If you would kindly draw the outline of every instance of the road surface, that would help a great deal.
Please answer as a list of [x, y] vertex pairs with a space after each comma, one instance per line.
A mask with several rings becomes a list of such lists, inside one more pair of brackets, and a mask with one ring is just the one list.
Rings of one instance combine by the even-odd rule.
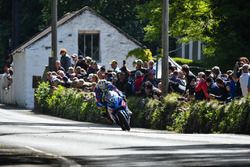
[[[46, 163], [39, 162], [30, 164], [43, 166], [48, 166], [49, 162], [53, 166], [115, 166], [188, 166], [250, 166], [250, 136], [245, 135], [223, 134], [178, 134], [170, 132], [144, 129], [132, 128], [130, 132], [121, 131], [118, 127], [66, 120], [45, 115], [35, 114], [27, 110], [8, 108], [1, 106], [0, 109], [0, 165], [11, 165], [11, 163], [22, 165], [28, 164], [29, 159], [26, 157], [33, 157], [45, 159]], [[17, 158], [19, 154], [20, 160], [10, 158], [12, 154]], [[27, 158], [24, 163], [21, 158]], [[32, 159], [35, 160], [39, 161], [39, 159]]]

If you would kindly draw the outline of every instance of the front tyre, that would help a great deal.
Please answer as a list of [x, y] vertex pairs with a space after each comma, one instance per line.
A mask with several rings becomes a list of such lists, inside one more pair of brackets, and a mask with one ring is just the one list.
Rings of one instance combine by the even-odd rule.
[[118, 114], [117, 115], [119, 119], [121, 128], [123, 129], [121, 130], [126, 130], [130, 131], [130, 126], [127, 120], [125, 115], [120, 111], [116, 113]]

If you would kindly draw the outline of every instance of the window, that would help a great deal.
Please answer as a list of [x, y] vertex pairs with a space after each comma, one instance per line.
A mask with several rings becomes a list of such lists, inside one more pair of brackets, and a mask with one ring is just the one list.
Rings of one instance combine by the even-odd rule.
[[78, 49], [79, 55], [83, 55], [85, 57], [89, 56], [90, 57], [94, 60], [99, 61], [100, 59], [100, 50], [99, 52], [100, 44], [100, 35], [98, 31], [80, 31], [78, 37]]

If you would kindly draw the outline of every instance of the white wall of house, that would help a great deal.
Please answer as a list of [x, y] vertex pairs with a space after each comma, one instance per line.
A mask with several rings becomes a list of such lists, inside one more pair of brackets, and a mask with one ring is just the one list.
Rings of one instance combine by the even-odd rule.
[[[58, 56], [59, 54], [60, 48], [66, 48], [69, 54], [78, 53], [78, 35], [79, 31], [100, 31], [100, 60], [100, 64], [110, 68], [109, 63], [114, 59], [118, 61], [118, 64], [122, 65], [122, 62], [129, 51], [136, 48], [141, 47], [135, 43], [119, 32], [118, 30], [87, 10], [80, 15], [62, 25], [58, 27]], [[45, 67], [48, 63], [48, 58], [51, 53], [51, 34], [46, 35], [46, 36], [35, 42], [26, 48], [20, 53], [16, 53], [13, 55], [14, 59], [14, 79], [15, 99], [17, 104], [24, 107], [29, 108], [34, 108], [34, 90], [32, 87], [32, 77], [35, 75], [42, 76]], [[128, 68], [132, 69], [132, 63], [135, 59], [130, 57], [127, 61]]]

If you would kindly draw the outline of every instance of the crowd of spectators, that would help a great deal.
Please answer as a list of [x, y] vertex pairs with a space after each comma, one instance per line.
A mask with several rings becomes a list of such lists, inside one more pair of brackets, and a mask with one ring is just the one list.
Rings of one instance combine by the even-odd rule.
[[[162, 98], [162, 87], [160, 79], [156, 79], [156, 72], [154, 68], [154, 61], [152, 60], [145, 62], [139, 59], [134, 62], [134, 69], [128, 69], [124, 60], [122, 65], [119, 65], [116, 60], [112, 60], [109, 67], [102, 66], [98, 65], [96, 61], [89, 57], [85, 57], [75, 54], [69, 56], [66, 49], [61, 49], [60, 54], [62, 58], [55, 63], [55, 71], [51, 71], [47, 72], [47, 81], [49, 81], [53, 89], [56, 89], [58, 85], [74, 88], [82, 91], [93, 92], [99, 80], [105, 79], [114, 85], [127, 96], [135, 95], [133, 96], [151, 97], [157, 99]], [[227, 101], [247, 95], [250, 92], [249, 61], [246, 57], [241, 57], [236, 63], [234, 68], [223, 74], [218, 66], [214, 66], [211, 70], [200, 71], [196, 77], [190, 70], [188, 65], [182, 65], [181, 70], [169, 63], [169, 92], [175, 92], [183, 95], [183, 100], [190, 100], [194, 99], [199, 100], [204, 100], [217, 99], [221, 101]]]

